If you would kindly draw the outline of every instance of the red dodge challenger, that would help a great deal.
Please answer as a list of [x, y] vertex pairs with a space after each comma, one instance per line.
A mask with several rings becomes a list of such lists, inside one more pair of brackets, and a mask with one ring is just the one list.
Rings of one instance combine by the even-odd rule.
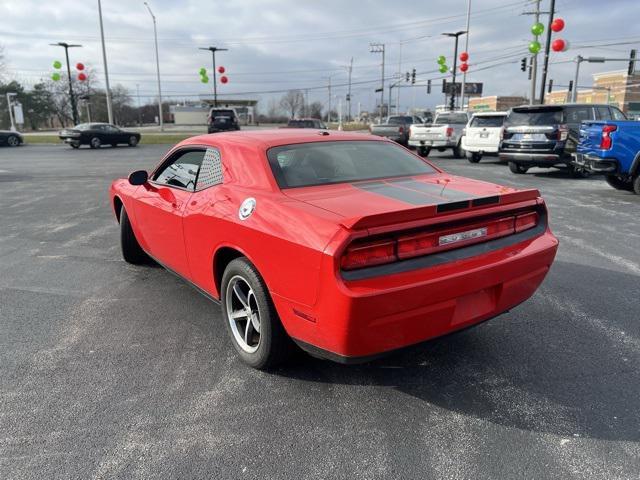
[[222, 305], [224, 320], [234, 346], [242, 360], [256, 368], [267, 368], [284, 360], [295, 344], [313, 355], [341, 362], [361, 361], [483, 322], [527, 300], [543, 281], [555, 257], [558, 242], [549, 229], [545, 204], [537, 190], [520, 190], [447, 174], [403, 147], [385, 139], [362, 134], [295, 129], [220, 133], [189, 138], [175, 146], [151, 173], [139, 171], [110, 185], [111, 205], [120, 224], [123, 259], [134, 264], [143, 263], [150, 257]]

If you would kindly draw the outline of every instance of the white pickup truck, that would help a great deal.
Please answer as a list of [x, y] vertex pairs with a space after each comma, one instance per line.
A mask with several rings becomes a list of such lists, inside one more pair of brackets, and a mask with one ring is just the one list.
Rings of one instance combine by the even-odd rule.
[[461, 144], [462, 133], [471, 116], [468, 112], [446, 112], [437, 114], [432, 124], [415, 124], [410, 127], [409, 145], [417, 148], [418, 153], [422, 156], [427, 156], [432, 148], [436, 148], [439, 152], [448, 149], [452, 149], [455, 158], [461, 158], [463, 155], [463, 150]]
[[484, 154], [497, 155], [501, 139], [503, 124], [507, 114], [506, 112], [483, 112], [481, 113], [475, 113], [465, 129], [462, 141], [462, 147], [466, 153], [467, 160], [472, 163], [478, 163]]

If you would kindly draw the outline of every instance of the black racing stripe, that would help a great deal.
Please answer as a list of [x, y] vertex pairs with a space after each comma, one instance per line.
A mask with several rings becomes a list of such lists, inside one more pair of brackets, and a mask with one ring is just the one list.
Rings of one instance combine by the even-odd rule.
[[422, 182], [410, 179], [400, 179], [389, 182], [412, 190], [431, 195], [437, 196], [447, 201], [451, 201], [470, 200], [478, 196], [474, 194], [460, 191], [449, 188], [445, 185], [439, 185]]
[[352, 184], [356, 187], [366, 191], [414, 205], [435, 205], [443, 202], [444, 201], [437, 198], [428, 196], [412, 190], [402, 188], [383, 182], [368, 182], [364, 183]]
[[451, 202], [439, 204], [437, 207], [437, 212], [442, 213], [461, 209], [465, 209], [469, 207], [469, 200], [462, 200], [464, 201]]
[[497, 196], [489, 196], [487, 197], [483, 197], [475, 199], [472, 201], [472, 205], [475, 206], [480, 206], [499, 203], [501, 197]]

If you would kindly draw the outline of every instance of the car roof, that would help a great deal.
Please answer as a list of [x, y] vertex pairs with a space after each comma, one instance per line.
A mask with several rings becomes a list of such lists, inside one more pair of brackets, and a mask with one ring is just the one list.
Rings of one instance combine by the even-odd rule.
[[359, 133], [310, 129], [266, 129], [262, 130], [248, 130], [225, 132], [197, 136], [188, 138], [178, 145], [197, 145], [214, 146], [226, 144], [233, 144], [259, 147], [266, 149], [276, 146], [291, 144], [331, 141], [381, 141], [388, 142], [389, 140], [366, 133]]
[[529, 109], [533, 109], [537, 110], [544, 109], [560, 109], [568, 107], [608, 107], [611, 105], [596, 103], [570, 103], [568, 104], [557, 104], [535, 105], [524, 105], [513, 107], [514, 110]]
[[482, 116], [506, 116], [508, 112], [504, 112], [500, 111], [502, 112], [479, 112], [473, 113], [473, 116], [477, 116], [475, 117]]

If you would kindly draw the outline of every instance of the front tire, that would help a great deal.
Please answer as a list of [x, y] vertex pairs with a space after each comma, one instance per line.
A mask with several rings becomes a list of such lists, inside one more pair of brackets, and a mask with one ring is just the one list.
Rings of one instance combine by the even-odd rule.
[[10, 135], [7, 140], [7, 142], [8, 146], [12, 147], [16, 147], [20, 145], [20, 139], [15, 135]]
[[128, 141], [128, 145], [131, 147], [136, 147], [139, 141], [137, 137], [132, 135], [132, 136], [129, 137]]
[[265, 284], [262, 278], [254, 266], [244, 256], [231, 261], [225, 270], [222, 280], [221, 297], [222, 309], [226, 327], [235, 349], [242, 361], [254, 368], [262, 370], [276, 366], [288, 358], [293, 349], [293, 343], [285, 331], [282, 325]]
[[74, 149], [78, 149], [80, 146], [80, 144], [76, 142], [72, 142], [74, 143], [70, 143], [70, 146]]
[[140, 246], [135, 236], [126, 211], [123, 205], [120, 212], [120, 217], [121, 235], [120, 235], [122, 255], [124, 260], [128, 263], [135, 264], [147, 263], [149, 257], [147, 255]]
[[513, 162], [509, 162], [508, 165], [511, 172], [515, 174], [524, 174], [528, 171], [528, 167], [525, 167], [517, 163]]
[[100, 138], [96, 137], [92, 137], [90, 140], [90, 148], [94, 149], [99, 148], [100, 148], [101, 144], [101, 142]]
[[623, 179], [616, 175], [605, 175], [605, 179], [608, 184], [615, 189], [620, 190], [629, 191], [633, 191], [634, 187], [633, 185], [633, 181], [625, 179]]

